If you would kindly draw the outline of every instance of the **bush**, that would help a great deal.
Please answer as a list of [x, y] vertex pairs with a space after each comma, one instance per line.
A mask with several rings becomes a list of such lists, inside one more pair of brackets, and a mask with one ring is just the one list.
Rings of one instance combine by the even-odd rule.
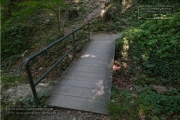
[[160, 76], [164, 78], [168, 79], [175, 84], [180, 83], [180, 59], [179, 61], [180, 55], [180, 34], [179, 30], [180, 26], [180, 13], [177, 13], [173, 15], [173, 19], [169, 20], [148, 20], [146, 21], [141, 25], [137, 28], [134, 27], [129, 29], [124, 32], [123, 31], [122, 39], [120, 40], [127, 41], [129, 46], [128, 52], [129, 58], [133, 60], [132, 64], [134, 64], [133, 66], [139, 67], [144, 71], [150, 76]]
[[22, 82], [23, 78], [21, 76], [17, 76], [11, 75], [9, 76], [2, 76], [0, 77], [2, 82], [2, 84], [1, 82], [2, 86], [12, 85], [16, 85]]
[[139, 109], [141, 109], [145, 112], [147, 112], [152, 115], [152, 113], [158, 115], [164, 115], [162, 114], [169, 115], [178, 114], [178, 113], [180, 110], [180, 97], [177, 93], [177, 95], [168, 95], [170, 96], [162, 95], [158, 94], [152, 91], [147, 90], [147, 91], [144, 92], [139, 95], [137, 100], [136, 101], [139, 106]]
[[7, 64], [11, 64], [11, 63], [19, 58], [23, 51], [28, 49], [28, 42], [30, 38], [31, 29], [26, 26], [22, 25], [17, 25], [17, 26], [6, 28], [5, 27], [2, 31], [2, 59], [4, 62], [5, 60]]
[[138, 111], [137, 107], [138, 107], [134, 101], [134, 98], [133, 98], [128, 90], [124, 90], [122, 91], [118, 91], [119, 93], [112, 95], [115, 97], [113, 98], [115, 102], [110, 102], [109, 106], [109, 110], [111, 115], [111, 118], [112, 120], [127, 119], [129, 120], [138, 119]]

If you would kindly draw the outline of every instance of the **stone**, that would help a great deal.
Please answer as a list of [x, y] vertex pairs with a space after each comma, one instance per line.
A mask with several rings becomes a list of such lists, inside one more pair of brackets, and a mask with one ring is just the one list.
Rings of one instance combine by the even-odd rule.
[[105, 4], [104, 3], [100, 3], [99, 6], [99, 7], [103, 9], [105, 6]]
[[71, 59], [74, 57], [70, 54], [68, 54], [68, 57]]
[[115, 100], [112, 99], [111, 102], [115, 103]]
[[49, 85], [46, 83], [39, 83], [38, 85], [43, 87], [47, 87]]
[[91, 118], [93, 116], [89, 115], [88, 114], [87, 118]]
[[50, 20], [51, 19], [48, 19], [44, 21], [44, 24], [49, 24]]
[[8, 89], [7, 91], [8, 95], [10, 93], [12, 93], [13, 89]]
[[39, 70], [40, 71], [44, 68], [42, 67], [40, 67]]
[[22, 52], [21, 57], [24, 57], [25, 55], [25, 53], [23, 53]]
[[137, 98], [137, 94], [131, 94], [132, 97]]
[[25, 50], [21, 55], [21, 57], [24, 57], [28, 51], [29, 50]]
[[120, 19], [120, 21], [126, 24], [128, 24], [128, 20], [126, 19], [122, 19], [124, 18]]
[[81, 114], [83, 112], [79, 111], [78, 114]]
[[73, 47], [71, 45], [67, 45], [66, 48], [69, 49]]
[[167, 88], [163, 86], [151, 85], [152, 89], [153, 90], [157, 92], [159, 94], [164, 94], [168, 92], [168, 89]]
[[137, 91], [138, 93], [144, 91], [144, 87], [140, 85], [139, 86], [135, 86], [136, 93]]
[[3, 98], [1, 94], [0, 96], [0, 100], [4, 99]]
[[133, 89], [133, 87], [128, 88], [132, 91]]
[[23, 105], [22, 101], [18, 100], [14, 103], [15, 106], [22, 107]]
[[67, 114], [71, 114], [71, 111], [67, 111]]
[[96, 6], [100, 4], [99, 2], [95, 2], [95, 4]]
[[156, 116], [152, 116], [151, 119], [154, 120], [158, 120], [160, 119]]

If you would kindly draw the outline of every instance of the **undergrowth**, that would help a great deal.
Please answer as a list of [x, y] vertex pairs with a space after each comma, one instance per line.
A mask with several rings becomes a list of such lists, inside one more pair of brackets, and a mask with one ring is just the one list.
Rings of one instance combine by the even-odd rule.
[[180, 43], [179, 38], [180, 40], [180, 34], [179, 30], [180, 26], [179, 20], [180, 22], [180, 13], [177, 13], [173, 15], [173, 19], [171, 20], [163, 20], [151, 21], [153, 20], [146, 21], [141, 25], [138, 28], [136, 27], [131, 28], [127, 30], [122, 33], [122, 40], [128, 44], [129, 48], [127, 51], [128, 55], [128, 59], [129, 59], [133, 60], [132, 64], [133, 68], [135, 66], [140, 68], [137, 68], [148, 76], [158, 76], [168, 80], [168, 81], [172, 81], [170, 82], [175, 85], [180, 83], [180, 73], [179, 75], [180, 68], [179, 64], [180, 64], [179, 58], [180, 58], [180, 49], [179, 45]]
[[3, 28], [2, 33], [2, 43], [3, 43], [1, 47], [2, 47], [2, 60], [5, 61], [6, 61], [4, 65], [1, 67], [7, 66], [11, 66], [14, 62], [15, 61], [19, 59], [22, 53], [30, 47], [29, 42], [29, 41], [31, 37], [31, 31], [32, 29], [26, 26], [22, 25], [18, 25], [11, 27], [7, 28]]
[[138, 119], [138, 111], [136, 103], [134, 103], [134, 100], [129, 91], [123, 90], [125, 91], [118, 92], [120, 93], [113, 95], [115, 96], [110, 96], [112, 97], [111, 101], [109, 105], [109, 108], [111, 116], [110, 116], [112, 120], [127, 119], [129, 120]]
[[158, 94], [150, 89], [151, 88], [147, 87], [143, 89], [145, 90], [141, 92], [135, 97], [131, 95], [133, 95], [133, 91], [129, 90], [124, 90], [119, 92], [119, 94], [114, 95], [111, 99], [111, 101], [109, 105], [110, 115], [112, 116], [110, 116], [112, 120], [116, 120], [123, 119], [127, 120], [142, 119], [142, 117], [141, 115], [143, 114], [147, 120], [160, 119], [177, 119], [180, 112], [180, 95], [179, 97], [178, 92], [176, 93], [170, 93], [167, 95]]
[[[111, 102], [109, 107], [111, 114], [111, 119], [116, 120], [125, 119], [129, 120], [138, 119], [145, 119], [149, 120], [160, 119], [170, 119], [175, 120], [179, 119], [180, 109], [180, 94], [179, 96], [180, 88], [179, 90], [180, 84], [180, 33], [180, 14], [177, 7], [173, 9], [178, 10], [174, 13], [166, 15], [166, 17], [172, 17], [172, 19], [150, 20], [141, 20], [136, 22], [139, 24], [131, 24], [131, 26], [122, 32], [122, 37], [117, 39], [115, 44], [116, 46], [116, 51], [115, 58], [122, 64], [126, 62], [128, 64], [126, 68], [123, 68], [127, 72], [125, 76], [129, 76], [129, 80], [134, 84], [130, 87], [127, 86], [125, 90], [120, 91], [113, 87], [112, 90]], [[154, 86], [166, 88], [167, 91], [164, 93], [160, 93], [152, 88]], [[116, 77], [118, 73], [120, 77], [113, 80], [115, 81], [121, 81], [122, 74], [122, 66], [119, 71], [115, 72]], [[141, 89], [139, 90], [135, 89], [137, 85]], [[152, 5], [153, 1], [147, 4]]]

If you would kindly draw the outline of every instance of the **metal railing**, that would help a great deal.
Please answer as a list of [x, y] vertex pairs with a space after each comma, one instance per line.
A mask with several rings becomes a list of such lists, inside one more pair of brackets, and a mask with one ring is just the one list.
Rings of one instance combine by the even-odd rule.
[[[39, 101], [36, 89], [36, 86], [51, 72], [57, 65], [61, 63], [70, 52], [73, 52], [73, 59], [76, 55], [76, 47], [84, 40], [81, 40], [76, 43], [75, 33], [76, 33], [81, 30], [87, 26], [87, 33], [88, 37], [87, 35], [89, 42], [90, 40], [90, 23], [88, 23], [84, 25], [70, 33], [61, 38], [60, 39], [45, 47], [39, 51], [27, 58], [26, 58], [25, 62], [25, 66], [29, 80], [30, 85], [35, 101], [36, 104], [39, 105]], [[66, 38], [70, 37], [71, 35], [73, 40], [72, 47], [71, 49], [70, 49], [59, 58], [58, 58], [56, 62], [52, 64], [53, 65], [49, 67], [38, 79], [34, 80], [33, 79], [32, 71], [30, 69], [30, 62], [34, 59], [48, 51], [48, 50], [54, 46], [59, 43], [61, 43], [61, 42], [66, 40]]]

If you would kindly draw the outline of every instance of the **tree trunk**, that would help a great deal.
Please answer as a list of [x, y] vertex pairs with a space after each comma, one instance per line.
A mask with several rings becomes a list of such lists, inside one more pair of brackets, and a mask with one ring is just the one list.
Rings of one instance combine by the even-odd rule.
[[60, 9], [57, 1], [56, 6], [57, 14], [56, 12], [58, 26], [59, 35], [61, 35], [60, 22]]

